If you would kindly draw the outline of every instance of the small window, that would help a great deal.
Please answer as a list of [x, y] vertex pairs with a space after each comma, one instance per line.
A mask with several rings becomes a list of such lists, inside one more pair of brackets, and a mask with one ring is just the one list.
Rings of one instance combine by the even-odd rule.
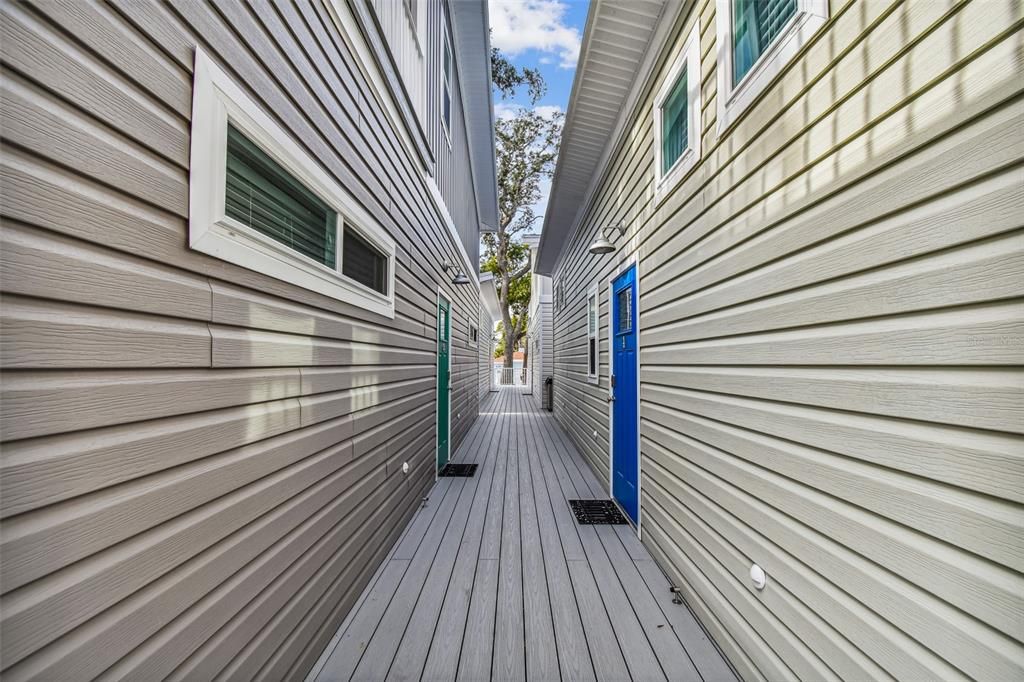
[[716, 22], [718, 53], [717, 70], [718, 133], [722, 133], [738, 119], [741, 113], [755, 101], [765, 89], [810, 40], [828, 18], [828, 0], [716, 0]]
[[478, 341], [478, 328], [474, 325], [471, 324], [469, 328], [469, 341], [471, 345], [477, 345]]
[[596, 286], [588, 292], [587, 305], [587, 334], [588, 378], [592, 383], [596, 383], [598, 379], [599, 356], [598, 331], [599, 314], [598, 295], [598, 290]]
[[445, 132], [449, 137], [450, 143], [451, 116], [452, 102], [451, 87], [453, 67], [450, 40], [447, 30], [444, 30], [443, 55], [442, 110], [442, 118]]
[[685, 70], [679, 76], [670, 91], [668, 98], [662, 106], [662, 174], [666, 174], [679, 159], [688, 146], [687, 74]]
[[797, 0], [735, 0], [733, 20], [733, 84], [739, 83], [780, 34], [797, 11]]
[[632, 328], [632, 287], [628, 286], [617, 293], [618, 301], [618, 318], [617, 333], [621, 334], [630, 332]]
[[344, 232], [342, 267], [342, 273], [363, 285], [383, 294], [387, 294], [388, 268], [388, 260], [386, 256], [353, 230], [347, 228]]
[[661, 195], [679, 182], [696, 165], [700, 155], [700, 116], [701, 108], [699, 31], [695, 24], [686, 40], [681, 51], [668, 71], [655, 100], [654, 116], [656, 141], [656, 166], [657, 194]]
[[229, 122], [227, 135], [225, 209], [227, 216], [309, 258], [332, 268], [336, 266], [336, 248], [337, 214], [245, 136]]
[[388, 317], [394, 318], [394, 286], [395, 243], [381, 224], [236, 83], [199, 48], [195, 58], [189, 190], [189, 247], [211, 256]]

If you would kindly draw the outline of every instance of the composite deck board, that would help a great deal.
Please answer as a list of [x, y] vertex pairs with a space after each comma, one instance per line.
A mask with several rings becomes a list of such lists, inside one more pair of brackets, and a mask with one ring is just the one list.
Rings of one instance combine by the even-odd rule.
[[492, 394], [452, 461], [479, 464], [474, 478], [440, 478], [311, 673], [307, 680], [631, 680], [736, 680], [733, 671], [686, 606], [672, 604], [669, 583], [631, 528], [579, 526], [566, 503], [570, 498], [606, 498], [608, 494], [553, 418], [516, 387]]

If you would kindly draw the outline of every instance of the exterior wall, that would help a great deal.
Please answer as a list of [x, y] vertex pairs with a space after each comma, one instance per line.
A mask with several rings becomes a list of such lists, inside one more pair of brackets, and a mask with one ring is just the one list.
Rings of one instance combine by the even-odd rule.
[[494, 336], [493, 329], [495, 324], [486, 310], [481, 304], [478, 326], [478, 344], [477, 348], [478, 354], [478, 400], [482, 401], [493, 388], [493, 374]]
[[475, 192], [469, 157], [469, 147], [464, 109], [458, 95], [460, 80], [457, 63], [453, 77], [453, 96], [451, 120], [451, 129], [446, 136], [441, 112], [443, 37], [445, 29], [451, 34], [451, 22], [447, 12], [445, 0], [424, 0], [427, 17], [427, 73], [437, 75], [427, 78], [427, 104], [424, 125], [430, 146], [435, 158], [435, 180], [469, 257], [471, 266], [475, 272], [479, 262], [480, 231], [476, 204], [473, 199]]
[[[530, 325], [533, 330], [530, 351], [530, 357], [532, 384], [532, 393], [537, 404], [543, 405], [543, 382], [545, 377], [551, 375], [553, 364], [553, 350], [552, 305], [549, 296], [543, 296], [530, 317]], [[544, 277], [541, 278], [550, 282], [550, 278]], [[535, 279], [541, 277], [535, 275]]]
[[[621, 261], [638, 257], [640, 282], [642, 539], [682, 589], [686, 600], [746, 679], [939, 679], [1020, 677], [1024, 666], [1024, 513], [1021, 310], [1024, 197], [1024, 119], [1020, 3], [832, 2], [830, 22], [722, 138], [716, 134], [715, 1], [703, 0], [682, 13], [590, 205], [556, 270], [567, 304], [554, 314], [556, 415], [604, 480], [608, 478], [608, 278]], [[661, 78], [696, 20], [701, 34], [703, 157], [692, 173], [658, 204], [654, 204], [652, 102]], [[600, 385], [586, 379], [586, 292], [600, 282]], [[609, 257], [587, 254], [599, 227], [623, 219], [629, 230]], [[747, 573], [755, 561], [769, 574], [766, 590], [754, 590]]]
[[[477, 286], [452, 287], [440, 264], [461, 259], [416, 156], [407, 150], [355, 56], [359, 37], [340, 31], [323, 3], [178, 3], [171, 5], [115, 0], [110, 6], [81, 3], [4, 4], [2, 211], [2, 392], [0, 656], [4, 680], [110, 677], [211, 679], [217, 672], [241, 679], [298, 679], [313, 663], [434, 480], [436, 293], [439, 287], [453, 300], [453, 443], [458, 444], [478, 412], [478, 352], [467, 345], [468, 321], [480, 318]], [[199, 43], [379, 220], [398, 243], [395, 319], [390, 320], [187, 249], [188, 177], [193, 56]], [[438, 169], [441, 180], [462, 161]]]
[[[538, 406], [543, 405], [543, 382], [545, 377], [552, 374], [554, 354], [553, 350], [552, 281], [550, 277], [533, 272], [531, 276], [531, 297], [528, 315], [528, 323], [530, 331], [530, 373], [532, 378], [531, 391]], [[535, 265], [539, 240], [531, 234], [526, 240], [530, 248], [531, 269]]]

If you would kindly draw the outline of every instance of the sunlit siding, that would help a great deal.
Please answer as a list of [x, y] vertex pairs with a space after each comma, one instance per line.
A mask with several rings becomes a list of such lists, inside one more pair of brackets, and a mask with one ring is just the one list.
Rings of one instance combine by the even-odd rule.
[[[556, 415], [605, 481], [608, 474], [608, 278], [618, 263], [637, 255], [640, 280], [642, 537], [741, 674], [747, 679], [1015, 679], [1024, 674], [1024, 398], [1024, 307], [1024, 171], [1024, 69], [1020, 2], [832, 2], [830, 22], [723, 138], [716, 133], [715, 0], [703, 0], [679, 18], [580, 228], [556, 270], [567, 297], [554, 322]], [[686, 180], [657, 204], [653, 197], [652, 94], [699, 16], [702, 54], [703, 160]], [[586, 382], [586, 291], [601, 281], [600, 386]], [[630, 228], [613, 256], [587, 254], [598, 228], [621, 220]], [[768, 571], [768, 588], [758, 593], [747, 576], [753, 561]]]
[[[0, 360], [3, 368], [0, 473], [0, 653], [4, 680], [120, 678], [299, 679], [313, 663], [435, 478], [435, 305], [439, 288], [455, 304], [453, 438], [457, 445], [477, 412], [479, 376], [476, 350], [467, 347], [467, 321], [479, 319], [477, 286], [452, 287], [441, 262], [460, 262], [456, 244], [432, 200], [418, 158], [405, 147], [350, 50], [359, 38], [342, 34], [323, 3], [145, 3], [117, 0], [108, 6], [83, 2], [2, 5], [3, 129]], [[201, 44], [331, 175], [373, 214], [398, 243], [395, 318], [390, 320], [187, 249], [188, 175], [193, 58]]]

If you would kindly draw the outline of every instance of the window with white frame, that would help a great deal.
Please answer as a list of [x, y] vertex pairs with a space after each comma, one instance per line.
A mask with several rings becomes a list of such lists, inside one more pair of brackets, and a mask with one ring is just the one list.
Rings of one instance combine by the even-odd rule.
[[450, 38], [446, 27], [443, 31], [443, 52], [442, 75], [442, 92], [441, 113], [444, 130], [450, 143], [450, 139], [452, 99], [452, 93], [453, 58]]
[[730, 126], [775, 78], [828, 19], [828, 0], [716, 0], [716, 15], [718, 52], [717, 71], [718, 97], [718, 129], [720, 133]]
[[478, 328], [474, 325], [470, 323], [469, 330], [469, 342], [471, 346], [476, 346], [478, 342]]
[[394, 283], [395, 243], [379, 223], [312, 158], [223, 71], [200, 49], [196, 53], [191, 146], [189, 242], [193, 249], [389, 317], [394, 317]]
[[598, 289], [596, 285], [588, 291], [587, 302], [587, 346], [588, 380], [592, 383], [597, 383], [599, 376], [599, 349], [598, 332], [599, 314]]
[[700, 117], [701, 105], [700, 82], [700, 51], [698, 26], [694, 25], [687, 38], [681, 51], [668, 71], [655, 99], [654, 111], [655, 131], [655, 152], [656, 174], [659, 192], [663, 192], [680, 181], [698, 161], [700, 156]]

